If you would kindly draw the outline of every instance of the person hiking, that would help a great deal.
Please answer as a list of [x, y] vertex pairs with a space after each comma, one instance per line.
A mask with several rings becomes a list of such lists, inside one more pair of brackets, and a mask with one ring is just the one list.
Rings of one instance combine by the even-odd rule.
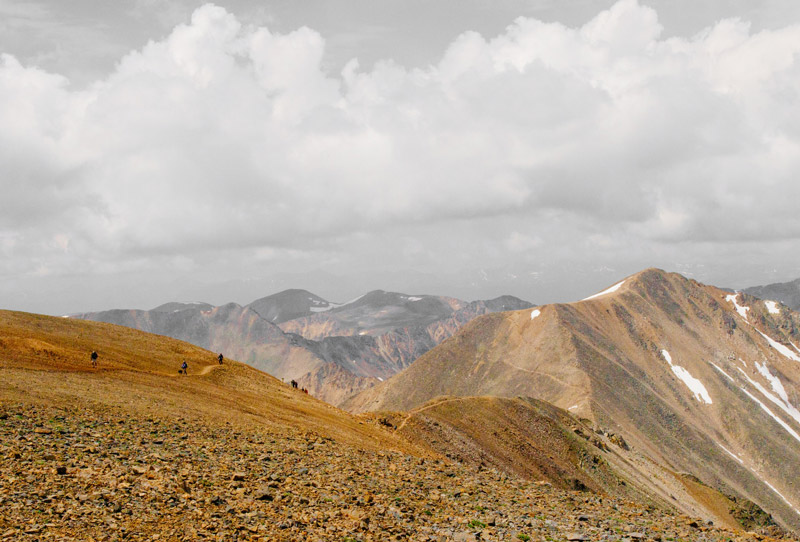
[[181, 368], [184, 375], [188, 374], [187, 373], [187, 371], [188, 365], [186, 361], [183, 361]]
[[221, 352], [218, 356], [218, 361], [221, 366], [223, 363], [223, 355]]
[[92, 366], [96, 368], [97, 364], [98, 355], [96, 351], [92, 351], [90, 356], [91, 360]]

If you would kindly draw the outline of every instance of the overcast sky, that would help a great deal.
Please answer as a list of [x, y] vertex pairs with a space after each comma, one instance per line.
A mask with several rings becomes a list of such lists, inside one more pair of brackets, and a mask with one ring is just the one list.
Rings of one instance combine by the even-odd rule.
[[168, 300], [245, 303], [288, 287], [306, 288], [331, 301], [343, 301], [375, 288], [476, 299], [509, 293], [536, 303], [581, 299], [640, 269], [659, 266], [720, 286], [742, 287], [800, 278], [800, 3], [795, 0], [619, 0], [423, 0], [226, 0], [211, 4], [186, 0], [24, 0], [0, 0], [0, 308], [56, 314], [112, 308], [151, 308]]

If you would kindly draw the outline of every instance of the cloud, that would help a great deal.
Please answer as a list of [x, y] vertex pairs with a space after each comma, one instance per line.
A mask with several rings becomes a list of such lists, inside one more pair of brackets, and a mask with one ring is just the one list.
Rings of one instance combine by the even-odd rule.
[[[354, 58], [338, 75], [324, 70], [325, 37], [305, 26], [283, 35], [247, 24], [217, 5], [206, 4], [164, 38], [123, 56], [109, 75], [77, 90], [62, 76], [24, 65], [8, 54], [0, 59], [0, 252], [0, 276], [17, 277], [38, 273], [73, 273], [82, 269], [159, 268], [167, 257], [200, 262], [216, 251], [236, 251], [237, 257], [257, 263], [286, 253], [316, 255], [353, 265], [394, 235], [399, 249], [386, 253], [386, 265], [399, 265], [404, 257], [463, 261], [431, 239], [431, 232], [465, 239], [449, 245], [482, 247], [469, 257], [520, 258], [529, 249], [566, 258], [591, 258], [594, 250], [621, 251], [632, 246], [650, 254], [655, 246], [800, 238], [798, 166], [799, 25], [752, 33], [744, 20], [722, 20], [691, 37], [663, 37], [657, 13], [633, 0], [622, 0], [578, 28], [520, 17], [494, 38], [467, 31], [452, 42], [436, 64], [423, 68], [404, 67], [387, 59], [364, 71]], [[472, 219], [483, 225], [478, 230], [464, 227]], [[353, 250], [353, 242], [372, 244]], [[413, 239], [398, 232], [418, 232]]]

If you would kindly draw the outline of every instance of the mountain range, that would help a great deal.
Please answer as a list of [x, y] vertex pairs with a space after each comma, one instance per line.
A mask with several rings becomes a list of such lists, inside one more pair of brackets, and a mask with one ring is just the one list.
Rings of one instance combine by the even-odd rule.
[[216, 307], [206, 303], [167, 303], [150, 310], [114, 310], [73, 315], [73, 318], [111, 323], [179, 339], [242, 361], [284, 380], [295, 380], [312, 394], [332, 404], [339, 404], [348, 397], [394, 375], [477, 316], [497, 311], [530, 308], [532, 304], [510, 296], [484, 301], [466, 302], [452, 298], [424, 295], [415, 296], [376, 290], [344, 304], [331, 303], [305, 290], [292, 289], [259, 299], [245, 306], [232, 303]]

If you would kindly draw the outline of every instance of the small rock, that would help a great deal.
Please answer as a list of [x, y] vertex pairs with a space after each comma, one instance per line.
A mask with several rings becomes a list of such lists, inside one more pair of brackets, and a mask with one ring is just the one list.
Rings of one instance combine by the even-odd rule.
[[56, 474], [61, 475], [66, 475], [67, 473], [67, 467], [62, 465], [63, 466], [57, 466], [56, 469]]
[[586, 535], [578, 533], [567, 533], [566, 538], [567, 541], [572, 542], [577, 542], [586, 541], [589, 539]]
[[256, 492], [253, 496], [254, 500], [263, 501], [274, 501], [274, 496], [271, 491], [267, 490], [261, 490]]
[[246, 477], [246, 474], [241, 472], [237, 472], [233, 474], [232, 479], [234, 481], [244, 481]]

